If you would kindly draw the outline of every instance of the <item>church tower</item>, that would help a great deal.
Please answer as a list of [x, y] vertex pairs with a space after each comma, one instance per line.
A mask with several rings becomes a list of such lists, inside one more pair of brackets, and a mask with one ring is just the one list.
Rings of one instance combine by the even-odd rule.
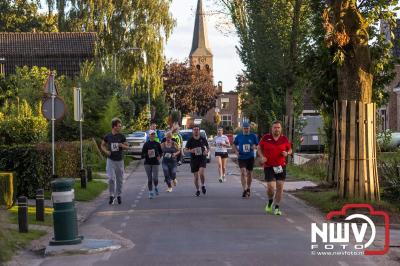
[[191, 64], [199, 69], [206, 69], [210, 71], [211, 75], [213, 74], [213, 55], [210, 48], [208, 39], [208, 35], [206, 22], [206, 18], [203, 7], [203, 0], [198, 0], [196, 14], [191, 52], [189, 56]]

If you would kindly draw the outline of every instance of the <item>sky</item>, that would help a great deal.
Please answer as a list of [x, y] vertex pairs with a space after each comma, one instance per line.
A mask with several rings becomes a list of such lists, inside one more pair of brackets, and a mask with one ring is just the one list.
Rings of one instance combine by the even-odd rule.
[[[236, 85], [236, 75], [241, 73], [244, 68], [236, 51], [235, 47], [238, 43], [238, 37], [232, 32], [227, 36], [219, 31], [216, 27], [219, 18], [212, 15], [207, 15], [207, 24], [209, 39], [209, 44], [214, 57], [214, 82], [223, 81], [224, 91], [230, 91], [235, 89]], [[195, 16], [197, 4], [197, 0], [173, 0], [170, 11], [176, 22], [176, 26], [166, 45], [165, 53], [166, 59], [175, 59], [179, 61], [183, 61], [189, 57], [192, 41]], [[214, 0], [203, 0], [206, 13], [216, 9], [217, 8]]]

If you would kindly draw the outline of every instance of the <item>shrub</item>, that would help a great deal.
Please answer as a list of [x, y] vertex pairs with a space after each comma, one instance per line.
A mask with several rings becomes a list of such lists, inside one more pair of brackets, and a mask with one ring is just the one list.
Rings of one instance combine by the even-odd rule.
[[[0, 146], [0, 171], [10, 171], [15, 173], [15, 178], [16, 196], [23, 195], [30, 197], [34, 197], [36, 189], [43, 188], [46, 190], [50, 190], [50, 183], [52, 176], [51, 144], [47, 143], [42, 143], [35, 145]], [[57, 176], [75, 178], [79, 178], [80, 162], [80, 142], [60, 142], [56, 144], [56, 156], [55, 171]], [[92, 164], [99, 164], [103, 159], [99, 151], [96, 143], [92, 140], [84, 142], [83, 148], [84, 154], [84, 162]]]
[[398, 168], [400, 164], [400, 160], [392, 160], [390, 161], [380, 161], [378, 165], [379, 174], [382, 191], [382, 197], [390, 200], [399, 201], [400, 199], [400, 174]]
[[28, 143], [35, 143], [46, 140], [48, 131], [47, 128], [47, 122], [45, 118], [41, 117], [35, 117], [7, 117], [3, 120], [0, 120], [0, 145], [8, 145]]
[[14, 199], [14, 187], [13, 180], [14, 182], [13, 174], [8, 172], [0, 172], [0, 206], [3, 205], [7, 208], [9, 208], [13, 205]]

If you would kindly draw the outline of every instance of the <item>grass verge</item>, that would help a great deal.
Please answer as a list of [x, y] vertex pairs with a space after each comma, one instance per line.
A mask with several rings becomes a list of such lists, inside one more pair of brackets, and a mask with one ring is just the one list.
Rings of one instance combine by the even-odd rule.
[[35, 230], [31, 230], [27, 233], [20, 233], [16, 230], [12, 229], [7, 231], [6, 233], [0, 229], [0, 265], [7, 261], [11, 259], [13, 255], [15, 255], [16, 251], [25, 247], [33, 240], [37, 239], [46, 234], [46, 232], [42, 231]]
[[367, 202], [363, 200], [356, 199], [352, 200], [344, 199], [339, 198], [338, 194], [334, 188], [324, 189], [315, 188], [315, 189], [306, 190], [302, 190], [292, 193], [297, 197], [305, 201], [309, 204], [321, 210], [325, 215], [331, 211], [336, 210], [340, 210], [345, 204], [352, 203], [368, 203], [372, 205], [375, 210], [382, 210], [386, 211], [390, 214], [391, 222], [396, 223], [400, 223], [400, 202], [396, 203], [383, 200], [379, 202]]
[[[28, 208], [28, 223], [29, 225], [33, 224], [37, 225], [52, 226], [53, 224], [53, 215], [52, 217], [53, 210], [54, 209], [45, 207], [45, 215], [44, 220], [46, 221], [36, 221], [36, 207], [32, 206], [31, 206], [29, 207]], [[19, 207], [15, 206], [10, 209], [9, 210], [9, 222], [14, 224], [18, 224], [18, 208]]]
[[75, 200], [80, 201], [90, 201], [94, 199], [100, 195], [108, 186], [107, 184], [101, 181], [95, 180], [92, 181], [87, 183], [87, 187], [86, 189], [82, 189], [80, 185], [80, 181], [81, 180], [77, 179], [74, 185], [75, 193]]

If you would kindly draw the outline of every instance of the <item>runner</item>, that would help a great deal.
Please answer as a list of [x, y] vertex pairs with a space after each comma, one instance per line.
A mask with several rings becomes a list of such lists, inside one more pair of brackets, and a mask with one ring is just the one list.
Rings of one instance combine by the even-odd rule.
[[182, 147], [183, 141], [182, 137], [179, 133], [179, 125], [175, 125], [177, 126], [173, 126], [171, 130], [172, 132], [172, 139], [177, 143], [179, 148], [181, 152], [179, 154], [177, 158], [177, 164], [179, 167], [182, 163]]
[[229, 140], [227, 136], [223, 135], [223, 128], [219, 127], [217, 131], [217, 136], [215, 137], [213, 142], [216, 148], [215, 149], [215, 159], [216, 157], [218, 163], [219, 177], [219, 182], [221, 183], [226, 181], [226, 169], [228, 154], [227, 150], [230, 146]]
[[108, 177], [109, 187], [109, 204], [113, 204], [115, 199], [115, 195], [117, 195], [118, 204], [122, 203], [121, 195], [122, 193], [122, 189], [124, 170], [124, 164], [122, 150], [130, 148], [124, 135], [120, 133], [122, 127], [122, 123], [120, 119], [114, 118], [111, 123], [112, 127], [112, 131], [103, 138], [101, 145], [101, 150], [107, 155], [106, 168], [106, 172]]
[[251, 186], [252, 180], [252, 173], [254, 165], [256, 148], [258, 144], [258, 140], [256, 135], [250, 132], [250, 124], [247, 122], [243, 122], [243, 133], [237, 135], [234, 141], [233, 149], [238, 157], [238, 161], [241, 172], [241, 181], [243, 190], [242, 198], [250, 197]]
[[163, 157], [162, 166], [166, 182], [168, 187], [167, 192], [172, 192], [172, 188], [171, 181], [174, 186], [176, 186], [177, 182], [176, 181], [177, 161], [177, 157], [180, 153], [180, 149], [176, 143], [172, 141], [172, 133], [168, 131], [165, 135], [166, 141], [161, 144], [161, 148], [163, 153]]
[[[267, 189], [268, 201], [265, 208], [265, 212], [272, 213], [272, 207], [274, 202], [274, 215], [281, 215], [282, 213], [280, 209], [279, 204], [282, 198], [284, 182], [286, 177], [286, 157], [292, 154], [291, 144], [287, 138], [282, 133], [281, 121], [275, 121], [272, 126], [272, 134], [267, 134], [263, 136], [259, 146], [258, 153], [264, 166], [265, 180], [267, 183]], [[275, 191], [275, 197], [273, 196]]]
[[156, 132], [155, 141], [159, 143], [160, 143], [161, 139], [161, 135], [159, 130], [157, 130], [157, 124], [153, 122], [150, 126], [150, 130], [148, 132], [147, 130], [147, 135], [146, 142], [150, 140], [150, 134], [149, 134], [151, 130], [155, 131]]
[[193, 132], [192, 136], [188, 141], [184, 150], [186, 152], [191, 152], [191, 161], [190, 163], [191, 171], [194, 175], [194, 182], [196, 189], [196, 196], [200, 196], [199, 183], [199, 177], [202, 185], [201, 189], [203, 194], [206, 194], [205, 179], [204, 173], [206, 166], [207, 161], [206, 157], [208, 153], [209, 145], [208, 147], [208, 142], [205, 138], [200, 135], [200, 129], [198, 125], [193, 126]]
[[[149, 197], [151, 200], [154, 196], [159, 194], [158, 187], [158, 172], [160, 163], [160, 159], [162, 155], [162, 151], [161, 146], [156, 140], [156, 133], [153, 129], [149, 131], [150, 140], [144, 144], [142, 151], [142, 158], [145, 158], [144, 165], [148, 180]], [[154, 185], [154, 193], [153, 190], [153, 183]]]

